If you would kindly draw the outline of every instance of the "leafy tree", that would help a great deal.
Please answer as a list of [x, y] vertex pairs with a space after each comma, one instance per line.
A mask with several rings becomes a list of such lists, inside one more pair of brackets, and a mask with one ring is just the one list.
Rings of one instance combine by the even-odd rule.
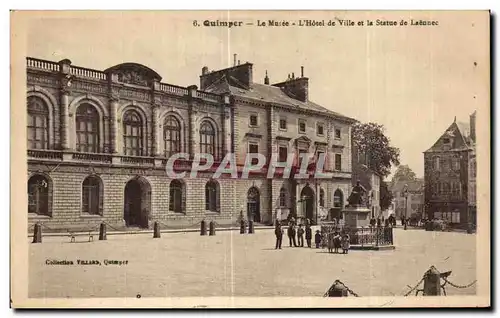
[[380, 185], [380, 207], [382, 211], [387, 210], [390, 206], [392, 203], [394, 197], [393, 196], [392, 192], [389, 190], [387, 182], [383, 181], [382, 181]]
[[391, 182], [393, 183], [399, 181], [413, 181], [417, 179], [415, 173], [410, 169], [408, 165], [399, 165], [393, 177]]
[[400, 152], [399, 149], [390, 145], [390, 141], [388, 137], [384, 135], [384, 129], [383, 125], [372, 123], [358, 123], [353, 126], [352, 133], [352, 137], [355, 148], [362, 154], [366, 155], [366, 163], [370, 169], [374, 170], [383, 177], [387, 177], [391, 172], [392, 163], [397, 166], [400, 164], [399, 159]]

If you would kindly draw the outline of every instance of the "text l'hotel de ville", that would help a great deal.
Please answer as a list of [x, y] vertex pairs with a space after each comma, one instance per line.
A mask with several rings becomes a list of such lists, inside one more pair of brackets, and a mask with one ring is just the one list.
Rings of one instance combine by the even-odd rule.
[[203, 21], [193, 20], [193, 26], [197, 27], [201, 26], [208, 27], [223, 27], [230, 28], [247, 26], [270, 27], [357, 27], [386, 27], [409, 26], [419, 27], [426, 26], [438, 26], [439, 22], [435, 20], [407, 19], [393, 20], [378, 19], [368, 20], [362, 20], [340, 19], [337, 18], [328, 20], [324, 19], [318, 20], [307, 19], [293, 20], [263, 20], [245, 21], [237, 20], [233, 21], [217, 20], [205, 20]]

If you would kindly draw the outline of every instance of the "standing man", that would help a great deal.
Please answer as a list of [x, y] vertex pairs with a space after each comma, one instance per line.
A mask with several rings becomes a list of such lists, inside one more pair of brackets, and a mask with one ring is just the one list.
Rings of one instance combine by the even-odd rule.
[[278, 219], [276, 221], [275, 229], [276, 241], [276, 245], [275, 249], [281, 249], [282, 241], [283, 231], [281, 227], [281, 225]]
[[297, 247], [296, 239], [295, 236], [296, 232], [294, 223], [292, 222], [291, 221], [288, 227], [287, 233], [289, 238], [289, 244], [291, 248], [292, 246], [292, 242], [294, 247]]
[[298, 242], [299, 247], [304, 247], [304, 230], [302, 226], [302, 224], [300, 224], [297, 232]]
[[310, 224], [308, 225], [306, 225], [305, 234], [306, 241], [307, 243], [307, 247], [309, 248], [313, 247], [311, 246], [312, 236], [312, 230]]

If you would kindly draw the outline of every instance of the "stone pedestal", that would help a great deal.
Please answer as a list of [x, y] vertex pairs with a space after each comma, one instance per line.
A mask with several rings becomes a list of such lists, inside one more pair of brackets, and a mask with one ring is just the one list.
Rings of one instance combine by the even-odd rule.
[[370, 217], [370, 209], [366, 207], [358, 206], [346, 206], [343, 211], [345, 226], [352, 228], [365, 227], [369, 226]]

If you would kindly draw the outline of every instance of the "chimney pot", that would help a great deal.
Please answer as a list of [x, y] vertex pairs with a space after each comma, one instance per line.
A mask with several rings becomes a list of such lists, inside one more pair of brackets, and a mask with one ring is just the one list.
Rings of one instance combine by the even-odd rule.
[[304, 66], [301, 66], [301, 77], [304, 77]]
[[293, 71], [292, 73], [292, 79], [294, 79], [295, 78], [294, 73]]
[[266, 69], [264, 83], [265, 85], [269, 85], [269, 80], [267, 71]]
[[236, 66], [237, 56], [237, 54], [234, 54], [234, 59], [233, 64], [234, 62], [233, 66]]
[[209, 73], [207, 65], [206, 67], [205, 65], [202, 69], [202, 75], [205, 75]]
[[238, 65], [240, 65], [240, 60], [238, 60]]

